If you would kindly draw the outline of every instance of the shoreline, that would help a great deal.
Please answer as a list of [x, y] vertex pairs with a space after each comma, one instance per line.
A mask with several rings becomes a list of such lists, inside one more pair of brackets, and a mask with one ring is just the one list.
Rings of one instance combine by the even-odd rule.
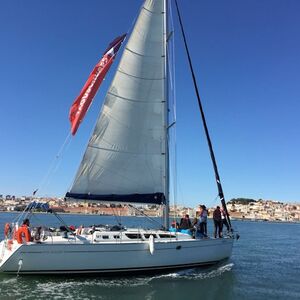
[[[300, 220], [298, 221], [285, 221], [277, 220], [257, 219], [239, 218], [233, 217], [235, 218], [231, 218], [231, 221], [253, 222], [259, 222], [285, 224], [300, 224]], [[58, 212], [56, 214], [60, 215], [64, 215], [85, 216], [92, 216], [97, 217], [95, 216], [102, 217], [114, 217], [114, 215], [112, 214], [100, 214], [80, 213], [74, 213], [62, 212]], [[20, 211], [0, 211], [0, 215], [2, 213], [7, 213], [18, 214], [23, 213]], [[146, 216], [135, 215], [137, 216], [127, 215], [117, 216], [119, 217], [123, 217], [142, 218]], [[33, 214], [49, 214], [46, 212], [33, 212]], [[180, 219], [180, 215], [175, 218]], [[160, 217], [150, 217], [153, 218], [162, 218]], [[172, 219], [172, 217], [169, 218]], [[213, 218], [208, 218], [211, 219]]]

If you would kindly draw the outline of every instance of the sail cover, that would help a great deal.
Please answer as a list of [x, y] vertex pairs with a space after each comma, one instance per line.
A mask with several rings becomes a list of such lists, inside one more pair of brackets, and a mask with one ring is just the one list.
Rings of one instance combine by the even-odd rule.
[[94, 68], [79, 95], [75, 100], [70, 109], [69, 117], [71, 124], [71, 131], [72, 135], [75, 135], [80, 124], [84, 117], [106, 74], [111, 66], [116, 55], [122, 43], [125, 38], [126, 34], [116, 38], [109, 46], [104, 53], [101, 59]]
[[166, 121], [167, 109], [165, 84], [166, 76], [166, 33], [165, 0], [146, 0], [142, 8], [131, 35], [125, 48], [114, 78], [108, 91], [99, 117], [76, 176], [71, 191], [65, 195], [69, 198], [106, 201], [150, 203], [162, 204], [165, 200], [166, 164]]

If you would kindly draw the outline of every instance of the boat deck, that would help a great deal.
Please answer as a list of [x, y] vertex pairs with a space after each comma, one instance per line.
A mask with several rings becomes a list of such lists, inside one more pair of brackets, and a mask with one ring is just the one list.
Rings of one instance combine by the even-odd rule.
[[[56, 243], [81, 243], [85, 244], [102, 243], [122, 243], [143, 242], [148, 241], [151, 235], [156, 242], [186, 240], [191, 240], [193, 239], [191, 235], [179, 232], [171, 232], [160, 230], [152, 230], [131, 228], [119, 230], [111, 230], [114, 228], [98, 227], [95, 228], [89, 227], [87, 228], [80, 228], [76, 229], [73, 233], [64, 231], [43, 231], [39, 240], [30, 243], [45, 243], [49, 244]], [[33, 234], [34, 237], [34, 231]]]

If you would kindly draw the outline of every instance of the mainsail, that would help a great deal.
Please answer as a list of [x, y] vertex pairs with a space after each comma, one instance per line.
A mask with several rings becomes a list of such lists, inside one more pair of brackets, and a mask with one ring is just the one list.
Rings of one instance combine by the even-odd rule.
[[167, 122], [166, 77], [166, 9], [164, 0], [146, 0], [142, 8], [131, 35], [126, 46], [114, 78], [108, 91], [99, 117], [76, 176], [72, 187], [66, 197], [81, 199], [108, 201], [150, 203], [165, 203], [167, 170], [166, 164], [167, 154], [166, 140]]

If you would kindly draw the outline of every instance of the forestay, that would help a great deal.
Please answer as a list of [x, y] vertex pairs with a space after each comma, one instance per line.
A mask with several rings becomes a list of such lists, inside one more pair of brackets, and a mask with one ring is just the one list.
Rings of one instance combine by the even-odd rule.
[[166, 92], [166, 28], [165, 0], [146, 0], [142, 8], [131, 35], [125, 48], [117, 70], [111, 85], [108, 91], [97, 123], [88, 145], [71, 190], [66, 196], [79, 199], [126, 202], [153, 203], [159, 204], [165, 202], [166, 176], [166, 117], [167, 113]]

